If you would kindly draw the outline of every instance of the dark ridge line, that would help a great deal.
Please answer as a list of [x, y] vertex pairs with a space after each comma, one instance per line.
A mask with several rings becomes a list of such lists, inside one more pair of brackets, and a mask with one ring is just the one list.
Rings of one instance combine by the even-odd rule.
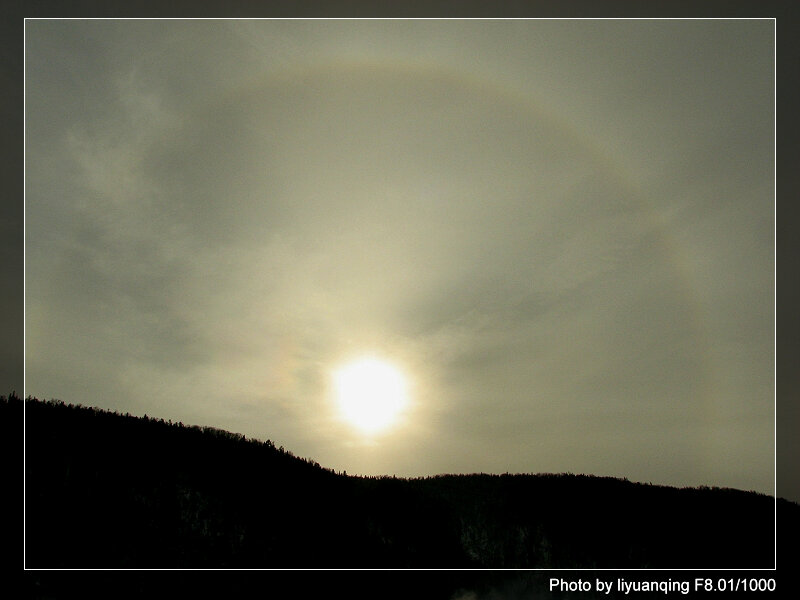
[[[96, 414], [131, 419], [181, 429], [186, 429], [241, 442], [249, 443], [255, 446], [266, 446], [295, 459], [334, 474], [359, 479], [392, 479], [406, 481], [421, 481], [440, 478], [479, 477], [502, 478], [506, 477], [567, 478], [584, 478], [602, 481], [612, 481], [621, 483], [658, 489], [734, 492], [750, 494], [772, 498], [799, 505], [800, 503], [755, 490], [748, 490], [726, 486], [703, 485], [693, 486], [680, 486], [640, 481], [632, 481], [626, 477], [620, 477], [582, 473], [564, 472], [560, 473], [548, 472], [518, 472], [490, 473], [482, 472], [440, 473], [432, 475], [412, 476], [405, 477], [392, 474], [368, 475], [339, 472], [332, 468], [323, 466], [311, 457], [300, 457], [282, 446], [278, 446], [270, 439], [265, 440], [212, 426], [194, 424], [190, 425], [147, 415], [139, 416], [88, 405], [68, 403], [62, 400], [54, 398], [43, 400], [29, 395], [24, 401], [46, 405], [82, 410]], [[23, 402], [13, 390], [9, 396], [0, 396], [0, 402], [6, 403]]]

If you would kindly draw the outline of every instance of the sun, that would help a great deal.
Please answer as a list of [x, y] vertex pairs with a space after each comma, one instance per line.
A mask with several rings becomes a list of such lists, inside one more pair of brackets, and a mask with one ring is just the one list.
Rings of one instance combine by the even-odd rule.
[[335, 397], [342, 418], [363, 433], [372, 434], [385, 430], [395, 423], [408, 403], [408, 392], [406, 379], [400, 370], [388, 362], [372, 357], [365, 357], [346, 364], [333, 372], [333, 385]]

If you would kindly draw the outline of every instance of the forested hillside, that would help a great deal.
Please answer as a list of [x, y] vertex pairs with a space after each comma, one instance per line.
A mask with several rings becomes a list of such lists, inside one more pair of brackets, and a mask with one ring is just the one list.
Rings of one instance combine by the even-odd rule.
[[[270, 441], [253, 440], [224, 431], [107, 412], [99, 409], [28, 399], [25, 403], [26, 566], [30, 568], [85, 567], [205, 567], [504, 568], [583, 567], [624, 568], [762, 568], [774, 565], [775, 500], [753, 492], [714, 488], [674, 488], [633, 483], [626, 480], [567, 474], [509, 475], [447, 475], [415, 479], [359, 477], [332, 472], [309, 459], [301, 459]], [[797, 532], [800, 505], [779, 499], [777, 503], [779, 532]], [[13, 423], [22, 424], [23, 401], [14, 397], [0, 401], [5, 434]]]

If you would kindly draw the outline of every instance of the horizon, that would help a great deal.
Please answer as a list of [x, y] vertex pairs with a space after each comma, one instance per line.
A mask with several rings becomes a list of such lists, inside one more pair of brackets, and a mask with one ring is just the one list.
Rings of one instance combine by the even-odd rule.
[[[789, 527], [799, 516], [800, 505], [758, 492], [708, 486], [675, 488], [625, 479], [573, 473], [463, 473], [409, 478], [390, 475], [367, 476], [335, 471], [276, 445], [212, 428], [204, 428], [51, 402], [27, 401], [28, 428], [45, 434], [27, 444], [27, 540], [26, 565], [38, 568], [102, 567], [281, 568], [568, 568], [767, 568], [774, 564], [777, 548], [775, 517]], [[16, 399], [14, 413], [22, 410], [22, 402]], [[742, 526], [732, 531], [731, 519]]]
[[[266, 444], [273, 450], [336, 475], [347, 477], [383, 479], [419, 480], [442, 477], [481, 476], [495, 477], [512, 476], [561, 476], [584, 477], [592, 479], [609, 479], [639, 485], [677, 489], [707, 489], [728, 490], [750, 494], [765, 495], [775, 499], [800, 504], [800, 501], [758, 490], [701, 484], [694, 486], [678, 486], [649, 481], [635, 480], [622, 476], [613, 476], [582, 472], [530, 471], [526, 472], [518, 471], [492, 472], [478, 471], [444, 472], [422, 475], [412, 475], [398, 476], [393, 473], [367, 474], [338, 471], [319, 462], [312, 456], [299, 455], [290, 448], [283, 445], [280, 440], [265, 437], [261, 438], [248, 436], [240, 432], [223, 429], [210, 425], [176, 422], [151, 414], [138, 415], [118, 412], [96, 406], [68, 403], [57, 398], [45, 399], [30, 396], [23, 398], [16, 396], [23, 404], [31, 401], [43, 404], [54, 404], [74, 409], [97, 411], [111, 416], [155, 423], [178, 429], [194, 429], [202, 432], [214, 431], [241, 437], [241, 441], [262, 445]], [[4, 402], [10, 400], [12, 394], [0, 396]]]
[[705, 485], [751, 490], [775, 496], [774, 265], [774, 22], [756, 19], [676, 21], [216, 21], [25, 21], [26, 183], [25, 395], [219, 428], [259, 439], [278, 439], [295, 453], [347, 473], [576, 472], [682, 487]]

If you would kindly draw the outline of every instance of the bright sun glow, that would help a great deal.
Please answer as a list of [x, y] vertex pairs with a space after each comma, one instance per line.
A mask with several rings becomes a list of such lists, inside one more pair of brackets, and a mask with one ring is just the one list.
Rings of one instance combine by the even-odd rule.
[[375, 433], [385, 429], [396, 422], [397, 418], [408, 402], [407, 387], [405, 379], [400, 371], [388, 363], [375, 358], [365, 358], [347, 364], [334, 372], [334, 382], [335, 396], [343, 418], [349, 423], [365, 433]]

